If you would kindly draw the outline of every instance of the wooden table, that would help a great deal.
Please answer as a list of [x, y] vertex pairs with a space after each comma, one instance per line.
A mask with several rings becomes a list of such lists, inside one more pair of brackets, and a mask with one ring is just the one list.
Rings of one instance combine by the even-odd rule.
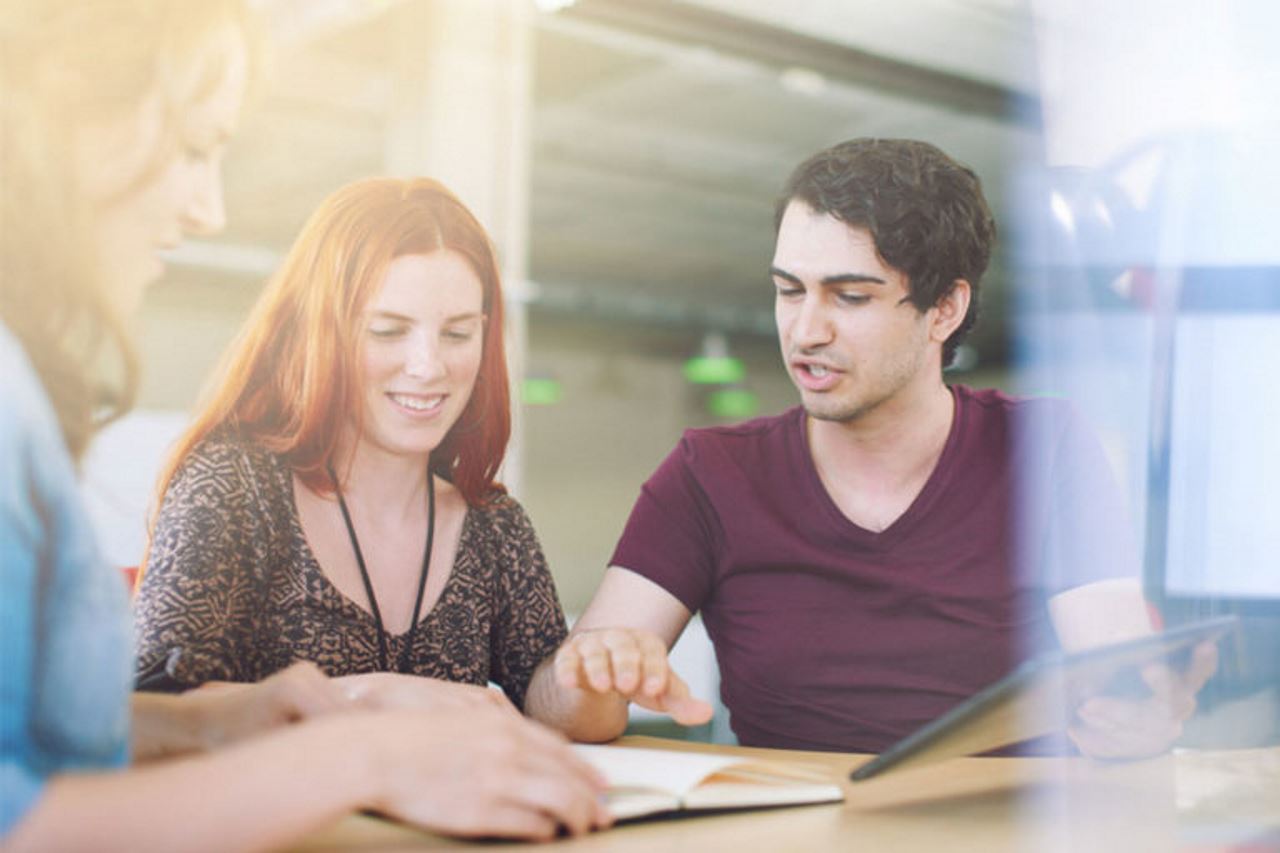
[[[1102, 764], [1079, 758], [964, 758], [894, 773], [860, 783], [848, 782], [848, 772], [868, 757], [842, 754], [751, 749], [628, 736], [618, 744], [766, 756], [822, 766], [845, 788], [845, 803], [661, 820], [622, 825], [588, 837], [556, 842], [552, 846], [579, 851], [825, 851], [829, 850], [900, 851], [1116, 851], [1223, 850], [1247, 842], [1280, 849], [1280, 748], [1171, 755], [1143, 762]], [[304, 841], [298, 851], [447, 849], [476, 846], [366, 817], [349, 817]]]

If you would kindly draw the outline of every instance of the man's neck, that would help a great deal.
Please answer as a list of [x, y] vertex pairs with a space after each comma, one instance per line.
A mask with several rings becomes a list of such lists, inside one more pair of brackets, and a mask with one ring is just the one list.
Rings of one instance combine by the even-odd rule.
[[909, 395], [897, 396], [850, 422], [836, 422], [807, 417], [807, 428], [810, 450], [817, 472], [834, 501], [854, 522], [878, 531], [893, 521], [915, 498], [937, 466], [953, 424], [956, 404], [951, 391], [938, 377], [938, 381]]

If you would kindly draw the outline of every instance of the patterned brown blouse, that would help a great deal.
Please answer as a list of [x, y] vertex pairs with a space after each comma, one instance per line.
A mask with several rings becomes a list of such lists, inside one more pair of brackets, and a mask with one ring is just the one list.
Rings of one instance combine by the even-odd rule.
[[[293, 495], [292, 473], [282, 458], [258, 446], [223, 433], [203, 442], [181, 466], [164, 496], [147, 569], [136, 599], [139, 686], [144, 689], [181, 690], [213, 680], [258, 681], [296, 661], [309, 660], [333, 676], [378, 671], [378, 629], [372, 615], [340, 592], [323, 573], [304, 536]], [[452, 572], [433, 609], [419, 622], [408, 657], [413, 674], [481, 685], [493, 680], [521, 709], [534, 668], [564, 640], [567, 626], [540, 546], [523, 508], [511, 497], [501, 497], [487, 508], [467, 510]], [[405, 637], [386, 633], [389, 659], [398, 660]]]

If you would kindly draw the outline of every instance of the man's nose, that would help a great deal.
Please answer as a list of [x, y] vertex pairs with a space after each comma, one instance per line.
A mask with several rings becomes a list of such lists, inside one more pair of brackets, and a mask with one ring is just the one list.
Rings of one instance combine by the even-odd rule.
[[795, 346], [805, 349], [809, 349], [822, 346], [831, 342], [833, 335], [833, 326], [828, 315], [827, 307], [816, 297], [810, 296], [805, 298], [799, 309], [791, 330], [792, 341]]

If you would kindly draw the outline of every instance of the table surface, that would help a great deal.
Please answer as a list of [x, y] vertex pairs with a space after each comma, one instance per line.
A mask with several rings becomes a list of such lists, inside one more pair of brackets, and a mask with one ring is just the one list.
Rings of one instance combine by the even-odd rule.
[[[559, 840], [552, 845], [577, 851], [852, 850], [935, 851], [1116, 851], [1223, 850], [1245, 843], [1280, 847], [1280, 747], [1218, 752], [1183, 752], [1141, 762], [1103, 764], [1080, 758], [963, 758], [892, 773], [862, 782], [849, 782], [848, 773], [869, 757], [849, 754], [766, 750], [627, 736], [617, 744], [779, 758], [820, 768], [845, 789], [844, 803], [654, 820], [625, 824], [584, 838]], [[300, 851], [445, 849], [475, 846], [368, 817], [351, 816], [314, 834], [294, 849]]]

